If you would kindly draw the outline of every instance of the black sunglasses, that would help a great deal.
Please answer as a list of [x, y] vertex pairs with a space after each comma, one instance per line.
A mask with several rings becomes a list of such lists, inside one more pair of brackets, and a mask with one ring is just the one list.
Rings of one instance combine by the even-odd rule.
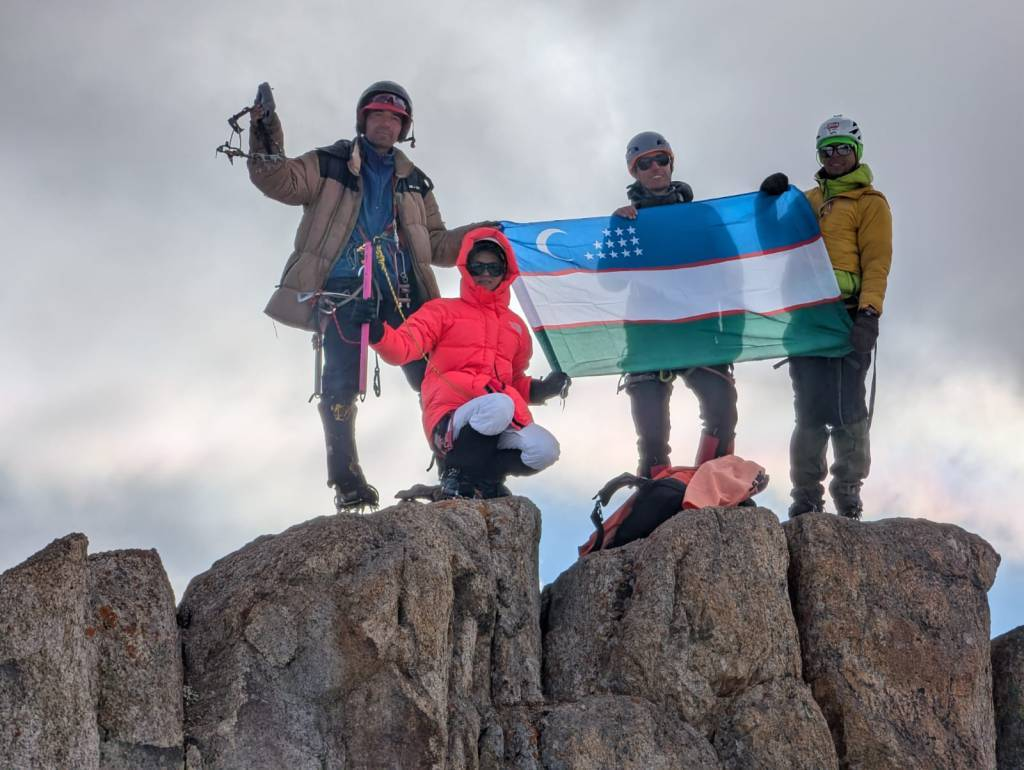
[[491, 263], [473, 262], [467, 264], [467, 271], [473, 276], [480, 276], [487, 275], [497, 277], [504, 275], [506, 271], [505, 265], [499, 262]]
[[847, 156], [855, 152], [855, 146], [848, 144], [840, 144], [836, 145], [831, 145], [823, 147], [818, 150], [820, 156], [824, 158], [831, 158], [834, 154], [838, 154], [840, 156]]
[[660, 167], [665, 167], [670, 165], [671, 161], [670, 157], [667, 155], [662, 153], [656, 155], [643, 157], [638, 160], [636, 165], [639, 170], [644, 171], [649, 170], [656, 162]]

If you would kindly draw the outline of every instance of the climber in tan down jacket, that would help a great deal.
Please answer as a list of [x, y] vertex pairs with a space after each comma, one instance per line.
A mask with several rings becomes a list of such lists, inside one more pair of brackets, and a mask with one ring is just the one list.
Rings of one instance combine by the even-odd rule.
[[[319, 406], [325, 433], [329, 486], [334, 487], [337, 510], [377, 506], [379, 493], [366, 481], [358, 461], [354, 431], [359, 361], [359, 325], [348, 319], [346, 298], [361, 293], [364, 243], [370, 243], [374, 258], [373, 294], [381, 300], [382, 315], [395, 327], [426, 301], [440, 297], [430, 265], [454, 266], [463, 235], [480, 222], [453, 230], [445, 229], [430, 179], [394, 146], [412, 136], [413, 107], [407, 91], [394, 82], [380, 81], [365, 89], [356, 106], [356, 137], [288, 159], [284, 153], [284, 134], [277, 110], [257, 104], [251, 114], [249, 174], [254, 185], [273, 200], [304, 207], [293, 250], [264, 312], [285, 325], [322, 333], [326, 361], [323, 373], [323, 393]], [[424, 362], [418, 360], [402, 368], [411, 385], [418, 391], [423, 378]]]

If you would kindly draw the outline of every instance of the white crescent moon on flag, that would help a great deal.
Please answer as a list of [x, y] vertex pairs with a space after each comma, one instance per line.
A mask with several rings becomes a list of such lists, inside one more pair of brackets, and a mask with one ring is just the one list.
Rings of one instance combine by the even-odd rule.
[[563, 230], [555, 228], [549, 228], [540, 232], [536, 241], [536, 247], [538, 251], [554, 258], [558, 258], [550, 252], [547, 243], [548, 239], [554, 234], [559, 233], [566, 233]]

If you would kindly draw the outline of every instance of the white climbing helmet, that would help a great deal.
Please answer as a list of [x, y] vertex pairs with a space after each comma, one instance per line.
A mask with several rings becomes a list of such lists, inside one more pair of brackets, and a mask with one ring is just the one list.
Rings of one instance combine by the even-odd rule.
[[822, 123], [818, 129], [816, 145], [818, 149], [824, 146], [843, 143], [852, 144], [856, 147], [858, 160], [863, 152], [863, 140], [859, 125], [854, 121], [838, 113]]

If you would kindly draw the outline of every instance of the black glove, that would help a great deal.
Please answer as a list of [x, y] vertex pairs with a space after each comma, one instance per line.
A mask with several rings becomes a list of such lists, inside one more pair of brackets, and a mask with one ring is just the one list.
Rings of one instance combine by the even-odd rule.
[[257, 95], [254, 101], [254, 105], [262, 107], [263, 113], [259, 121], [265, 125], [269, 124], [274, 113], [276, 107], [271, 88], [267, 82], [263, 82], [258, 87]]
[[870, 353], [874, 347], [879, 333], [879, 315], [872, 309], [866, 308], [858, 311], [850, 334], [850, 341], [855, 351], [862, 354]]
[[532, 379], [530, 385], [529, 404], [542, 404], [552, 397], [559, 394], [567, 394], [568, 388], [571, 384], [571, 378], [563, 372], [552, 372], [543, 379]]
[[348, 319], [357, 324], [369, 323], [369, 337], [371, 343], [379, 342], [384, 333], [383, 324], [380, 320], [377, 299], [354, 299], [346, 304]]
[[789, 182], [788, 177], [783, 173], [777, 172], [766, 177], [759, 187], [760, 191], [769, 195], [777, 196], [786, 192], [789, 188]]

